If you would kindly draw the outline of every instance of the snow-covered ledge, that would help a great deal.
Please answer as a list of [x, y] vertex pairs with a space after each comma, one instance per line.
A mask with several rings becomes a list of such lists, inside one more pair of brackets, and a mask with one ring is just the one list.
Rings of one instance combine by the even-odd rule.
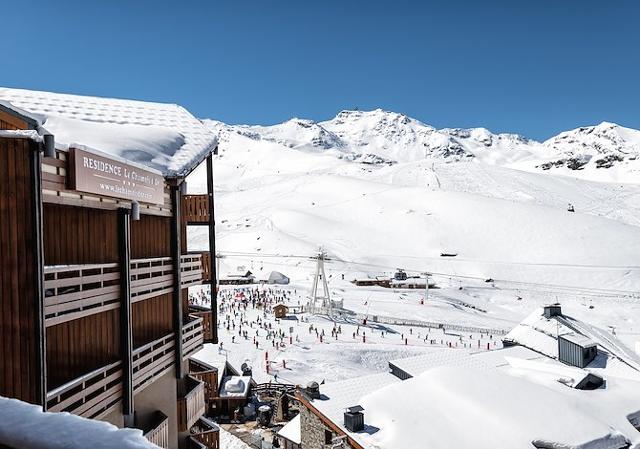
[[88, 419], [67, 413], [43, 413], [40, 407], [17, 400], [0, 397], [0, 443], [14, 448], [27, 449], [39, 449], [43, 448], [54, 449], [114, 449], [160, 449], [145, 438], [142, 431], [138, 429], [121, 429], [109, 423]]

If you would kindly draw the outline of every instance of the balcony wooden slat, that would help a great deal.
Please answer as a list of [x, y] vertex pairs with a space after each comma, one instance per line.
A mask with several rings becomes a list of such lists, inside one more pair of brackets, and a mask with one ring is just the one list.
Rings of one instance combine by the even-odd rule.
[[121, 362], [118, 361], [80, 377], [47, 393], [48, 411], [65, 411], [87, 417], [93, 418], [102, 411], [106, 411], [122, 398], [122, 386], [121, 381], [122, 375]]

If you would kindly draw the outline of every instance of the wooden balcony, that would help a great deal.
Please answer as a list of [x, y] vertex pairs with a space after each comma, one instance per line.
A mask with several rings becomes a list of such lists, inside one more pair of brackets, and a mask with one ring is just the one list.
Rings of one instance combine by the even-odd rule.
[[203, 336], [205, 341], [210, 341], [213, 337], [213, 326], [212, 313], [210, 309], [208, 308], [193, 305], [189, 305], [189, 315], [203, 320]]
[[204, 342], [203, 319], [189, 315], [192, 320], [183, 325], [182, 341], [183, 347], [183, 358], [186, 359], [193, 354], [202, 348]]
[[[45, 324], [51, 326], [93, 314], [119, 308], [120, 304], [120, 272], [118, 263], [48, 266], [44, 267], [45, 311]], [[131, 261], [131, 293], [133, 303], [171, 292], [173, 287], [173, 265], [170, 257], [136, 259]], [[202, 284], [203, 267], [200, 254], [181, 255], [182, 288]]]
[[121, 362], [119, 361], [98, 369], [81, 377], [67, 383], [47, 393], [47, 410], [54, 412], [68, 412], [88, 418], [99, 418], [103, 416], [122, 400], [122, 373]]
[[211, 257], [209, 251], [199, 253], [201, 257], [202, 271], [202, 283], [210, 283], [212, 279], [211, 266]]
[[186, 288], [197, 285], [201, 285], [203, 280], [203, 268], [202, 255], [199, 253], [190, 253], [192, 254], [181, 255], [181, 282], [182, 288]]
[[205, 225], [209, 224], [209, 199], [207, 194], [197, 194], [193, 195], [183, 195], [182, 200], [181, 217], [182, 221], [188, 225]]
[[159, 258], [137, 259], [131, 261], [130, 276], [131, 274], [131, 299], [132, 303], [168, 293], [171, 293], [173, 288], [173, 265], [171, 257], [163, 257]]
[[44, 267], [44, 278], [45, 300], [44, 309], [46, 326], [51, 326], [92, 314], [118, 308], [120, 304], [120, 276], [118, 264], [114, 263], [105, 264], [50, 266]]
[[205, 400], [209, 409], [212, 409], [216, 407], [216, 400], [219, 399], [218, 382], [219, 376], [223, 376], [224, 373], [219, 373], [218, 369], [207, 366], [196, 360], [190, 359], [189, 362], [189, 374], [193, 377], [205, 383]]
[[181, 382], [179, 386], [179, 394], [177, 407], [178, 415], [178, 431], [182, 432], [187, 431], [196, 423], [205, 412], [205, 394], [204, 383], [190, 376], [186, 376]]
[[174, 341], [174, 334], [172, 333], [138, 348], [134, 350], [132, 355], [133, 363], [133, 382], [134, 394], [138, 393], [168, 372], [174, 364], [175, 360]]
[[145, 438], [152, 443], [162, 448], [167, 449], [169, 448], [169, 421], [167, 416], [163, 413], [157, 410], [156, 412], [146, 417], [139, 420], [137, 416], [135, 426], [143, 431]]
[[191, 447], [201, 449], [220, 449], [219, 434], [219, 427], [214, 423], [205, 418], [201, 418], [190, 428], [191, 435], [189, 440], [196, 440], [192, 443], [190, 442]]

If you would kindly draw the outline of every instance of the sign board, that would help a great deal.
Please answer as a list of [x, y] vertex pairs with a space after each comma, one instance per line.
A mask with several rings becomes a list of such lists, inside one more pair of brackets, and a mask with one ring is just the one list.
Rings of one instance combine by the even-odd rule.
[[156, 173], [125, 162], [84, 150], [71, 148], [70, 153], [70, 188], [77, 191], [154, 204], [164, 204], [164, 180], [162, 175]]

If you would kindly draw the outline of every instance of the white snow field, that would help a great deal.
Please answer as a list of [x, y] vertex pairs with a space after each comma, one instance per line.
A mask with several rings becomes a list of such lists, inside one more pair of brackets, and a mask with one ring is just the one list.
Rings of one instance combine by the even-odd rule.
[[[562, 151], [557, 144], [539, 143], [515, 135], [493, 134], [483, 129], [437, 130], [400, 114], [379, 111], [344, 111], [330, 121], [317, 123], [296, 119], [274, 126], [234, 126], [212, 121], [204, 121], [219, 137], [219, 153], [214, 164], [218, 250], [223, 256], [220, 272], [225, 275], [248, 269], [263, 279], [274, 269], [290, 277], [294, 285], [308, 292], [316, 261], [309, 259], [321, 245], [332, 259], [325, 264], [334, 297], [356, 312], [508, 330], [541, 304], [560, 300], [567, 312], [603, 328], [615, 327], [619, 337], [633, 348], [640, 337], [640, 185], [626, 181], [640, 179], [635, 168], [640, 141], [636, 132], [609, 124], [564, 133]], [[431, 290], [427, 304], [419, 304], [423, 293], [415, 290], [392, 290], [379, 287], [356, 287], [348, 281], [358, 278], [393, 273], [399, 266], [414, 275], [427, 270], [440, 288]], [[623, 161], [614, 161], [612, 167], [573, 169], [559, 166], [545, 171], [540, 162], [563, 157], [571, 140], [581, 152], [607, 151], [626, 154]], [[190, 249], [208, 249], [206, 228], [189, 228]], [[189, 192], [206, 191], [206, 171], [202, 165], [189, 177]], [[578, 179], [577, 175], [597, 179], [615, 178], [616, 182], [600, 182]], [[457, 257], [440, 257], [441, 253], [455, 253]], [[589, 147], [594, 139], [601, 144]]]

